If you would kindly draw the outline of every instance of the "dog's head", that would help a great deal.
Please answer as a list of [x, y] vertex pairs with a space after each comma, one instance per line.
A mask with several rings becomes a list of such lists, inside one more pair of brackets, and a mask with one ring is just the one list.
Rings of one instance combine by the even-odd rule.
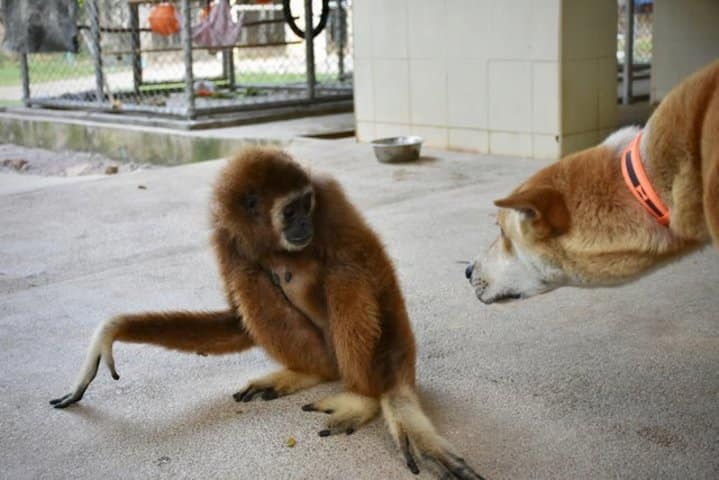
[[500, 234], [484, 253], [466, 268], [466, 274], [479, 300], [487, 304], [502, 300], [531, 297], [568, 283], [567, 274], [563, 271], [561, 263], [555, 260], [557, 249], [562, 249], [558, 237], [566, 234], [571, 226], [571, 218], [562, 195], [558, 190], [548, 186], [524, 186], [506, 198], [494, 202], [500, 209], [497, 219]]
[[609, 285], [631, 279], [682, 246], [665, 228], [644, 212], [624, 184], [618, 159], [622, 149], [636, 133], [636, 129], [625, 129], [611, 136], [601, 145], [571, 155], [540, 171], [505, 198], [494, 202], [499, 208], [497, 223], [500, 230], [498, 238], [466, 268], [466, 275], [480, 301], [487, 304], [503, 300], [526, 298], [567, 285], [584, 286]]

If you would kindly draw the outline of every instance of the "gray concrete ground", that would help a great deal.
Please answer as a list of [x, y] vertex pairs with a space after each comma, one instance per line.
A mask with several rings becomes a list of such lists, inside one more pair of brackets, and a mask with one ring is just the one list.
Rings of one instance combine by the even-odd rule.
[[[313, 168], [335, 174], [383, 238], [398, 269], [419, 345], [418, 372], [422, 399], [438, 427], [478, 470], [491, 479], [552, 478], [719, 478], [719, 254], [708, 248], [622, 288], [582, 290], [569, 288], [515, 304], [482, 306], [463, 277], [464, 264], [496, 235], [492, 202], [542, 165], [535, 161], [428, 150], [419, 164], [391, 166], [375, 163], [369, 146], [350, 141], [293, 140], [288, 150]], [[259, 350], [226, 358], [183, 355], [147, 346], [116, 345], [115, 353], [121, 379], [114, 383], [104, 369], [79, 405], [60, 412], [51, 408], [46, 401], [67, 391], [75, 378], [94, 326], [110, 314], [151, 309], [211, 309], [224, 305], [216, 271], [208, 245], [208, 192], [222, 161], [96, 177], [40, 179], [3, 173], [0, 183], [0, 478], [45, 478], [269, 478], [355, 479], [413, 478], [403, 466], [380, 420], [350, 436], [319, 438], [323, 417], [301, 411], [299, 406], [338, 390], [339, 385], [326, 385], [270, 402], [236, 404], [231, 397], [246, 381], [276, 368]], [[290, 435], [298, 440], [293, 449], [284, 445]]]

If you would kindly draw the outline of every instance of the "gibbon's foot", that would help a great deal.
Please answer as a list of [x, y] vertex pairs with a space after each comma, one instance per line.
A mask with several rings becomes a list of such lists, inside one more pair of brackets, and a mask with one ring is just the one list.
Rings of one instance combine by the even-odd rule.
[[251, 381], [244, 389], [233, 394], [233, 398], [238, 402], [248, 402], [258, 395], [264, 400], [272, 400], [282, 396], [288, 395], [304, 389], [309, 388], [323, 382], [323, 379], [317, 376], [296, 372], [288, 369], [284, 369], [270, 374], [264, 377]]
[[376, 399], [353, 393], [346, 392], [330, 396], [313, 403], [302, 406], [303, 411], [313, 412], [313, 411], [325, 413], [329, 415], [325, 429], [319, 431], [319, 436], [324, 437], [343, 433], [349, 435], [353, 433], [362, 426], [372, 420], [379, 412], [379, 403]]
[[464, 459], [444, 448], [437, 449], [431, 448], [424, 451], [411, 443], [409, 436], [405, 435], [402, 441], [401, 450], [408, 468], [413, 474], [418, 475], [419, 471], [415, 458], [419, 458], [423, 461], [432, 465], [441, 479], [472, 480], [487, 480], [476, 472], [466, 463]]

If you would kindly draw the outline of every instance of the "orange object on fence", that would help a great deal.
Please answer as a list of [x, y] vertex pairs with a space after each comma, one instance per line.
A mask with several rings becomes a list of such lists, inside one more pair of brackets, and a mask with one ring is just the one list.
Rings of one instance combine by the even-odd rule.
[[178, 16], [175, 7], [170, 3], [164, 2], [154, 6], [150, 11], [148, 19], [152, 32], [162, 35], [168, 36], [178, 32], [180, 28]]

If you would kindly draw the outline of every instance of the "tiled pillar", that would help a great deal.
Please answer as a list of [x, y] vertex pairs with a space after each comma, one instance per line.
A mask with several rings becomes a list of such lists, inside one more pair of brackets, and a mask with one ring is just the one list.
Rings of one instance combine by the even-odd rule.
[[653, 54], [651, 83], [651, 100], [658, 103], [669, 91], [686, 77], [703, 66], [719, 58], [719, 26], [716, 22], [719, 18], [719, 0], [685, 0], [681, 2], [662, 1], [656, 2], [654, 6], [653, 39]]
[[[597, 139], [602, 128], [610, 123], [614, 110], [601, 104], [609, 94], [609, 55], [605, 47], [609, 42], [595, 38], [599, 29], [614, 21], [609, 31], [600, 33], [611, 40], [613, 60], [616, 41], [616, 3], [588, 0], [356, 0], [353, 4], [355, 62], [355, 108], [358, 140], [363, 141], [403, 134], [418, 134], [431, 146], [479, 152], [554, 159], [586, 138]], [[584, 33], [571, 22], [564, 20], [568, 11], [577, 16], [582, 25], [590, 24], [591, 35]], [[565, 42], [588, 42], [593, 46], [578, 48]], [[581, 111], [577, 114], [568, 103], [574, 103]], [[580, 124], [566, 129], [574, 120]]]
[[561, 56], [561, 154], [567, 154], [597, 144], [617, 126], [617, 62], [616, 58], [617, 4], [612, 1], [580, 0], [562, 0]]

